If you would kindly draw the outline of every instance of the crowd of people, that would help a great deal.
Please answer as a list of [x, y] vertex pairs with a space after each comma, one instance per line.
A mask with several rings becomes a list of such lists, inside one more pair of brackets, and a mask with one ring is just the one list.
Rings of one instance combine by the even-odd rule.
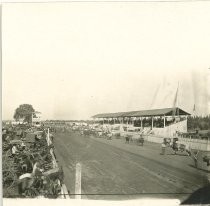
[[52, 138], [48, 134], [48, 130], [43, 127], [39, 128], [32, 127], [28, 125], [18, 125], [14, 126], [10, 125], [5, 125], [7, 126], [3, 126], [2, 133], [3, 152], [2, 150], [3, 160], [2, 168], [3, 172], [3, 187], [4, 197], [34, 197], [39, 196], [52, 197], [56, 198], [59, 194], [61, 190], [61, 186], [63, 181], [63, 177], [62, 168], [53, 164], [53, 158], [51, 152], [55, 151], [53, 149], [53, 144], [49, 144], [49, 141], [47, 141], [47, 136], [49, 137], [51, 142]]

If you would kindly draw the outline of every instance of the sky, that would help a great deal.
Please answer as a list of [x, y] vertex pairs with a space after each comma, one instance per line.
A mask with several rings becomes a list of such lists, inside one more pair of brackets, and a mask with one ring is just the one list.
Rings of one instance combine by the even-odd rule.
[[27, 103], [33, 105], [35, 110], [42, 112], [43, 119], [88, 119], [97, 113], [116, 112], [172, 107], [176, 91], [178, 86], [178, 106], [191, 114], [195, 103], [197, 115], [210, 115], [210, 22], [210, 2], [145, 2], [72, 2], [70, 3], [38, 3], [34, 4], [4, 3], [2, 10], [2, 119], [12, 119], [15, 110], [20, 104]]

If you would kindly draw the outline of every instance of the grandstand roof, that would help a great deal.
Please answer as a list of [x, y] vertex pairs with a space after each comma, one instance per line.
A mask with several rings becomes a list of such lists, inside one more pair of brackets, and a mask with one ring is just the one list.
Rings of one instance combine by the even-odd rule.
[[170, 108], [156, 109], [148, 110], [134, 111], [126, 112], [110, 113], [106, 113], [94, 115], [92, 118], [109, 118], [126, 117], [140, 117], [157, 116], [161, 116], [166, 115], [164, 116], [180, 115], [189, 115], [191, 114], [177, 107], [175, 108]]

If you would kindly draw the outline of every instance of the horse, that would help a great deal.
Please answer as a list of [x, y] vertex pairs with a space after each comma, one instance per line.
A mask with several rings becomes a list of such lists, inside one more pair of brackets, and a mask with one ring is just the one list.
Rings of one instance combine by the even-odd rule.
[[137, 140], [140, 145], [143, 146], [144, 142], [144, 138], [142, 137], [141, 137]]
[[98, 134], [98, 137], [102, 137], [103, 136], [103, 132], [101, 131], [100, 131], [96, 134]]
[[106, 135], [108, 140], [111, 140], [112, 138], [112, 133], [107, 133], [107, 135]]
[[89, 136], [90, 134], [90, 130], [85, 129], [83, 132], [84, 136]]
[[189, 146], [187, 147], [186, 145], [177, 143], [178, 142], [173, 142], [170, 146], [174, 152], [174, 154], [177, 154], [178, 151], [183, 152], [187, 152], [188, 156], [191, 156], [191, 150]]
[[126, 142], [124, 142], [129, 144], [130, 142], [131, 140], [132, 142], [132, 137], [128, 135], [126, 135], [125, 138]]
[[205, 155], [203, 158], [203, 162], [204, 162], [208, 165], [206, 166], [210, 166], [210, 156]]

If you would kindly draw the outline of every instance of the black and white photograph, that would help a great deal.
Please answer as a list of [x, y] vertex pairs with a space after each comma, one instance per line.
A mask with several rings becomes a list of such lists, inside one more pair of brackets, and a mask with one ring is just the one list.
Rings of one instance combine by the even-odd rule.
[[66, 200], [120, 202], [149, 199], [166, 200], [176, 200], [176, 205], [210, 204], [210, 1], [87, 1], [17, 2], [13, 1], [1, 3], [1, 31], [2, 133], [2, 190], [3, 202], [9, 200], [33, 200], [34, 204], [40, 200]]

